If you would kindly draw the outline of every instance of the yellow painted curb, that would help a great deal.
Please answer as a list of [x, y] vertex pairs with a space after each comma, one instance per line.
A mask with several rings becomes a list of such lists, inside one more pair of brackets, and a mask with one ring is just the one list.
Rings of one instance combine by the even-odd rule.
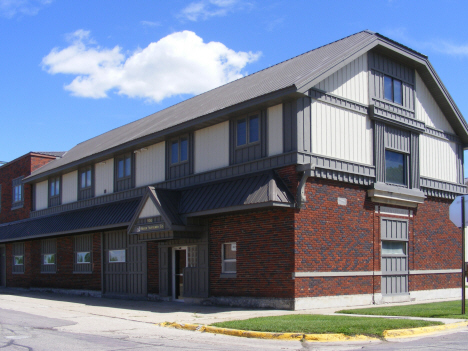
[[430, 334], [446, 330], [458, 328], [468, 326], [468, 321], [466, 322], [460, 322], [442, 325], [416, 328], [396, 330], [386, 330], [383, 334], [384, 338], [403, 338], [410, 337], [418, 335], [426, 334]]
[[[362, 335], [349, 336], [342, 334], [313, 334], [291, 333], [281, 333], [261, 332], [224, 328], [202, 325], [184, 323], [184, 324], [165, 322], [156, 325], [163, 327], [168, 327], [187, 330], [213, 333], [241, 337], [265, 339], [306, 341], [325, 342], [354, 341], [360, 341], [379, 340], [378, 338]], [[443, 325], [406, 329], [387, 330], [383, 332], [384, 339], [393, 338], [403, 338], [433, 333], [468, 326], [468, 321]]]

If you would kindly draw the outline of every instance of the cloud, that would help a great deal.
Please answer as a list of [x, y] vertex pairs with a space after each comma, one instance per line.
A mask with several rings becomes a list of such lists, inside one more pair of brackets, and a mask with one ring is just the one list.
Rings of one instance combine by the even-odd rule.
[[0, 0], [0, 15], [7, 18], [11, 18], [17, 15], [26, 15], [33, 16], [37, 14], [39, 10], [53, 2], [53, 0]]
[[251, 5], [247, 3], [239, 0], [202, 0], [197, 2], [192, 2], [179, 13], [178, 17], [190, 20], [191, 21], [206, 20], [212, 17], [222, 16], [226, 16], [230, 12], [231, 12], [245, 8], [247, 6]]
[[67, 74], [77, 76], [64, 88], [76, 96], [91, 98], [106, 98], [110, 90], [132, 98], [143, 98], [150, 101], [159, 102], [166, 98], [183, 94], [199, 94], [242, 77], [246, 65], [257, 60], [262, 53], [236, 52], [219, 42], [204, 43], [202, 38], [190, 31], [175, 32], [155, 42], [150, 43], [147, 47], [126, 55], [122, 53], [122, 47], [116, 46], [111, 49], [98, 47], [90, 38], [90, 31], [78, 30], [69, 37], [70, 45], [64, 49], [54, 48], [42, 61], [42, 68], [51, 74]]
[[141, 21], [140, 23], [144, 26], [155, 27], [163, 25], [161, 23], [156, 21], [157, 22], [153, 21]]

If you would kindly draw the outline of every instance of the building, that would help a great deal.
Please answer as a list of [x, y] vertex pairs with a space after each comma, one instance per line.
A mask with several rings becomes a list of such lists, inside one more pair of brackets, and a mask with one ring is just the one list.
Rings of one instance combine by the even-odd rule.
[[12, 287], [66, 289], [97, 295], [295, 309], [331, 306], [347, 306], [417, 299], [456, 297], [460, 295], [461, 237], [448, 218], [448, 207], [455, 196], [466, 192], [463, 171], [463, 149], [468, 143], [468, 125], [426, 56], [376, 33], [365, 30], [230, 83], [79, 144], [61, 157], [33, 172], [22, 181], [35, 190], [31, 218], [0, 225], [0, 244], [6, 249], [6, 284]]
[[[29, 175], [34, 171], [51, 161], [62, 156], [65, 152], [30, 152], [9, 162], [3, 162], [0, 166], [0, 223], [12, 222], [24, 219], [29, 218], [32, 205], [32, 189], [30, 184], [23, 184], [22, 179]], [[5, 256], [4, 247], [0, 247], [0, 286], [5, 285]]]

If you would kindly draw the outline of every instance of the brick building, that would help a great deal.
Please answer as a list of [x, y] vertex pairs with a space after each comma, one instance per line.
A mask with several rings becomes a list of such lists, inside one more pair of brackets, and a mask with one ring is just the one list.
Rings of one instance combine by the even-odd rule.
[[463, 150], [468, 144], [468, 126], [427, 57], [376, 33], [365, 30], [243, 78], [86, 141], [24, 178], [23, 183], [33, 188], [33, 210], [27, 218], [0, 225], [0, 245], [6, 252], [4, 275], [7, 286], [73, 289], [96, 295], [201, 302], [208, 300], [220, 304], [297, 309], [456, 297], [460, 294], [461, 237], [448, 218], [448, 206], [457, 195], [466, 193], [463, 172]]

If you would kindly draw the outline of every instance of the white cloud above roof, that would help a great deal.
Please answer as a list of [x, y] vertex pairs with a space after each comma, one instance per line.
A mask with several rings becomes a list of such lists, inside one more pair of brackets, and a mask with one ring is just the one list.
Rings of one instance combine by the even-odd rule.
[[250, 4], [243, 1], [237, 0], [200, 0], [202, 1], [192, 2], [187, 6], [179, 13], [178, 17], [192, 21], [206, 20], [212, 17], [226, 16], [228, 13], [244, 8], [248, 5], [250, 6]]
[[100, 47], [90, 38], [90, 31], [78, 30], [69, 36], [70, 45], [64, 49], [54, 48], [42, 61], [42, 68], [51, 74], [68, 74], [77, 76], [64, 88], [76, 96], [91, 98], [103, 98], [108, 96], [109, 91], [115, 91], [119, 94], [134, 98], [143, 98], [150, 101], [159, 102], [166, 98], [183, 94], [196, 95], [242, 77], [244, 66], [259, 59], [260, 53], [235, 51], [218, 42], [205, 43], [202, 38], [190, 31], [175, 32], [155, 42], [150, 43], [146, 48], [140, 49], [127, 55], [122, 52], [122, 48], [118, 46], [111, 49]]
[[33, 16], [37, 14], [44, 6], [48, 5], [54, 1], [52, 0], [0, 0], [0, 15], [7, 18], [11, 18], [17, 15], [24, 15]]

